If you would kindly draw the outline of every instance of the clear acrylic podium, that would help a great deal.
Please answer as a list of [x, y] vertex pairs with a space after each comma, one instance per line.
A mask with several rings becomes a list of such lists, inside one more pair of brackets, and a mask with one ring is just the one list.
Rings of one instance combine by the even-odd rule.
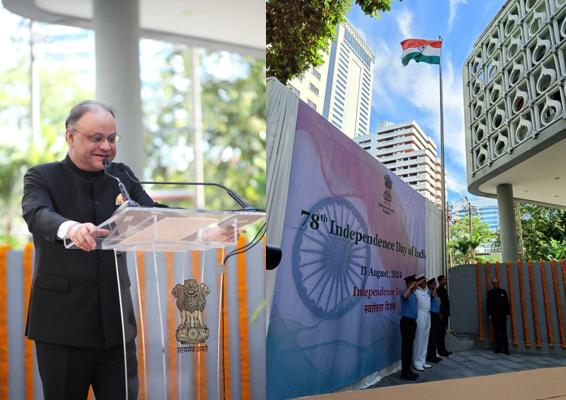
[[[99, 241], [99, 247], [104, 250], [114, 250], [117, 279], [126, 272], [119, 271], [120, 265], [118, 259], [127, 253], [131, 290], [125, 289], [123, 284], [118, 286], [124, 346], [124, 361], [127, 369], [128, 360], [132, 360], [133, 354], [126, 354], [132, 350], [126, 346], [127, 327], [133, 306], [136, 315], [137, 331], [136, 348], [138, 368], [140, 399], [224, 399], [222, 325], [223, 317], [224, 269], [222, 262], [225, 247], [235, 245], [241, 232], [248, 226], [265, 217], [265, 213], [252, 211], [202, 211], [177, 209], [136, 207], [123, 209], [99, 226], [110, 231], [109, 235]], [[203, 259], [210, 249], [217, 249], [216, 256]], [[126, 398], [133, 398], [131, 394], [126, 393]]]

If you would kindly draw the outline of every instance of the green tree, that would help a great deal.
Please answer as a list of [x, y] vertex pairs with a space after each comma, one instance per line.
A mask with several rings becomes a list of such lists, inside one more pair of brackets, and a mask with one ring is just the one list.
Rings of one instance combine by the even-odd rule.
[[69, 109], [77, 102], [93, 96], [92, 92], [82, 86], [80, 82], [81, 78], [76, 71], [45, 61], [41, 64], [40, 77], [40, 131], [38, 137], [31, 138], [31, 112], [29, 90], [29, 66], [23, 57], [14, 67], [0, 71], [0, 85], [3, 89], [0, 93], [0, 125], [13, 127], [14, 131], [10, 132], [8, 128], [4, 128], [4, 134], [12, 136], [22, 136], [27, 139], [21, 146], [2, 142], [0, 147], [0, 204], [2, 211], [0, 218], [0, 242], [16, 248], [25, 241], [24, 237], [14, 236], [14, 227], [22, 224], [20, 203], [23, 190], [23, 175], [28, 168], [37, 164], [62, 159], [67, 151], [64, 136], [64, 122]]
[[[27, 163], [24, 151], [12, 141], [2, 140], [0, 144], [0, 206], [2, 210], [0, 217], [0, 244], [6, 244], [12, 247], [18, 246], [18, 241], [13, 235], [13, 230], [19, 215], [19, 200], [21, 192], [23, 172]], [[29, 131], [29, 98], [28, 94], [29, 78], [24, 58], [16, 61], [13, 67], [0, 71], [0, 114], [0, 124], [3, 128], [2, 133], [3, 137], [10, 138], [17, 137], [27, 130]]]
[[[266, 111], [265, 62], [245, 57], [243, 61], [247, 67], [248, 72], [245, 77], [232, 81], [216, 79], [209, 75], [203, 76], [203, 122], [206, 129], [204, 139], [208, 146], [208, 150], [205, 154], [205, 176], [207, 180], [220, 182], [233, 189], [240, 194], [254, 206], [264, 208], [266, 187]], [[221, 198], [211, 192], [206, 202], [215, 208], [235, 205], [233, 201], [225, 202], [225, 196]]]
[[566, 210], [554, 208], [550, 208], [527, 204], [522, 204], [519, 206], [521, 219], [521, 235], [524, 248], [523, 252], [525, 259], [531, 259], [535, 260], [542, 259], [546, 260], [553, 259], [566, 258]]
[[[323, 55], [328, 52], [328, 48], [331, 42], [335, 37], [337, 25], [343, 21], [352, 4], [352, 0], [299, 0], [295, 1], [281, 0], [267, 0], [266, 8], [267, 60], [267, 75], [275, 77], [284, 84], [290, 79], [301, 74], [309, 68], [319, 66], [323, 61]], [[378, 16], [381, 11], [390, 11], [390, 0], [355, 0], [366, 15]]]
[[460, 219], [450, 226], [450, 236], [448, 246], [452, 256], [452, 264], [455, 265], [475, 262], [476, 258], [475, 249], [480, 245], [492, 247], [496, 234], [490, 230], [489, 225], [482, 221], [478, 215], [471, 218], [471, 231], [470, 228], [470, 220], [466, 218]]
[[[192, 68], [189, 54], [186, 50], [186, 46], [178, 45], [165, 45], [159, 55], [164, 58], [164, 65], [155, 81], [143, 81], [144, 90], [152, 90], [151, 94], [143, 99], [145, 136], [144, 135], [147, 164], [152, 179], [158, 181], [185, 181], [192, 180], [192, 175], [186, 172], [194, 156], [189, 151], [187, 146], [192, 146], [193, 139], [189, 114], [192, 106], [191, 99], [190, 70]], [[179, 153], [179, 149], [188, 150]]]
[[21, 192], [18, 187], [21, 186], [21, 180], [26, 161], [23, 155], [13, 146], [1, 145], [0, 148], [0, 179], [0, 206], [2, 210], [0, 217], [0, 244], [6, 244], [12, 247], [18, 246], [18, 240], [12, 236], [12, 231], [15, 217], [19, 210], [18, 203], [15, 196]]
[[[67, 146], [64, 137], [64, 121], [70, 108], [79, 101], [94, 97], [94, 88], [85, 86], [85, 71], [58, 58], [40, 57], [40, 133], [31, 138], [28, 52], [22, 52], [21, 59], [15, 60], [13, 68], [0, 71], [0, 125], [3, 130], [2, 135], [26, 138], [17, 147], [4, 140], [0, 141], [0, 205], [4, 208], [0, 220], [0, 243], [23, 243], [25, 235], [14, 241], [14, 231], [25, 232], [20, 207], [23, 174], [29, 166], [60, 159], [65, 155]], [[233, 67], [239, 71], [236, 77], [225, 79], [204, 72], [202, 78], [202, 99], [203, 107], [205, 180], [223, 183], [248, 199], [253, 205], [262, 206], [265, 202], [265, 62], [235, 55]], [[187, 171], [190, 163], [193, 143], [190, 118], [191, 96], [190, 72], [192, 67], [185, 46], [163, 44], [157, 57], [165, 62], [156, 79], [150, 82], [144, 79], [143, 96], [147, 167], [154, 180], [191, 180]], [[208, 208], [236, 208], [235, 203], [222, 192], [206, 190]], [[201, 59], [214, 59], [220, 57], [221, 52], [201, 53]], [[172, 162], [171, 154], [186, 160], [185, 164]], [[27, 27], [22, 25], [23, 32], [21, 36], [25, 38]], [[17, 45], [27, 46], [25, 39]]]
[[[221, 183], [236, 191], [253, 205], [263, 207], [265, 200], [265, 184], [266, 168], [265, 151], [266, 129], [265, 62], [237, 55], [230, 55], [232, 67], [239, 72], [228, 78], [219, 77], [202, 68], [201, 86], [204, 174], [205, 181]], [[152, 93], [151, 98], [144, 99], [146, 138], [146, 152], [148, 156], [148, 168], [153, 180], [194, 180], [192, 172], [194, 159], [193, 146], [192, 95], [191, 56], [187, 47], [182, 45], [164, 46], [161, 54], [165, 61], [157, 85], [151, 82], [143, 83]], [[238, 208], [237, 204], [219, 189], [206, 188], [205, 193], [207, 209]], [[219, 64], [226, 53], [207, 51], [200, 54], [201, 65]], [[178, 205], [192, 206], [186, 201]]]

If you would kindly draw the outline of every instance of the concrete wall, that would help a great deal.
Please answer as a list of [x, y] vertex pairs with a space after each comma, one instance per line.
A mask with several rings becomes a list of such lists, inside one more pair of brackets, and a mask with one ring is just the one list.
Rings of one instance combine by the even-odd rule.
[[526, 263], [520, 264], [511, 264], [509, 269], [507, 264], [495, 265], [462, 265], [450, 269], [448, 273], [451, 308], [451, 328], [458, 334], [466, 334], [475, 336], [477, 345], [486, 348], [492, 346], [492, 332], [486, 312], [487, 291], [491, 286], [491, 280], [498, 275], [501, 288], [507, 290], [511, 302], [512, 316], [508, 321], [508, 334], [511, 351], [542, 353], [553, 353], [566, 355], [566, 299], [565, 295], [566, 285], [566, 265], [557, 261], [553, 267], [548, 261], [541, 266], [539, 262], [534, 262], [530, 266]]
[[[566, 76], [566, 31], [562, 27], [566, 12], [563, 4], [556, 0], [507, 0], [502, 8], [480, 35], [474, 44], [474, 48], [465, 63], [463, 70], [468, 185], [472, 193], [479, 194], [482, 184], [527, 158], [562, 139], [566, 133], [566, 100], [562, 77]], [[555, 113], [547, 113], [548, 107], [557, 107]], [[539, 79], [546, 74], [550, 79]]]

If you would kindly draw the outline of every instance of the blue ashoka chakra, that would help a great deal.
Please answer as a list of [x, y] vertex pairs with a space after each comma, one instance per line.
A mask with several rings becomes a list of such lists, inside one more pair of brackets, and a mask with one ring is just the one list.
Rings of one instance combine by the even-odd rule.
[[[331, 234], [331, 221], [334, 221], [334, 232], [336, 232], [336, 224], [344, 228], [348, 225], [350, 230], [363, 233], [368, 233], [366, 224], [358, 210], [349, 201], [342, 198], [328, 197], [317, 202], [309, 211], [320, 217], [318, 229], [313, 229], [308, 222], [299, 228], [293, 246], [292, 268], [295, 284], [302, 302], [309, 310], [320, 318], [329, 320], [339, 318], [349, 311], [359, 302], [361, 298], [352, 296], [354, 287], [365, 288], [367, 276], [361, 274], [362, 267], [369, 267], [371, 263], [371, 252], [370, 245], [360, 242], [355, 245], [355, 241]], [[327, 216], [324, 222], [322, 216]]]

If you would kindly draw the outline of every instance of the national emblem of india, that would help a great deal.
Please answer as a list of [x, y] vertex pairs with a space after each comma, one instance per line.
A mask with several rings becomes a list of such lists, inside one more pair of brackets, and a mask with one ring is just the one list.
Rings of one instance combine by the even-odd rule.
[[204, 321], [203, 314], [206, 304], [206, 297], [210, 292], [210, 288], [203, 282], [199, 283], [194, 279], [186, 279], [183, 284], [178, 284], [172, 289], [172, 294], [176, 299], [176, 305], [181, 314], [181, 322], [176, 331], [176, 340], [182, 344], [199, 344], [204, 343], [209, 336], [209, 330]]

